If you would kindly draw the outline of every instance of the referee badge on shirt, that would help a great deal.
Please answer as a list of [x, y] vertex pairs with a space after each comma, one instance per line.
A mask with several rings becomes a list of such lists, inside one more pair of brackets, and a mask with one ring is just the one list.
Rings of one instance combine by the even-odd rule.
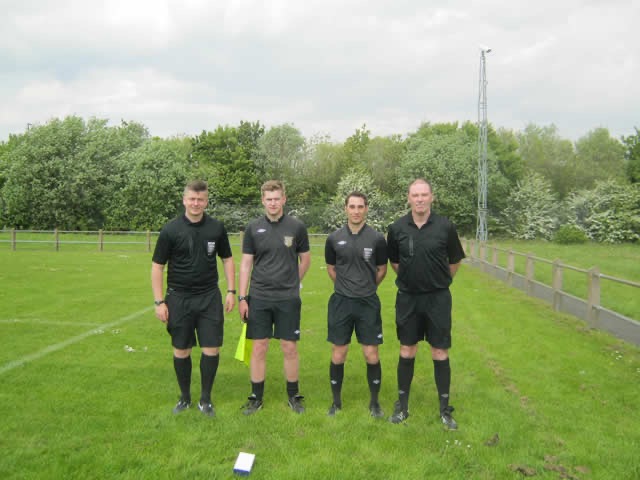
[[215, 246], [216, 242], [207, 242], [207, 254], [208, 256], [212, 256], [214, 254], [215, 250]]
[[293, 236], [284, 236], [284, 243], [286, 247], [292, 247], [294, 238]]
[[369, 261], [371, 258], [373, 253], [373, 249], [371, 248], [364, 248], [363, 251], [363, 257], [365, 261]]

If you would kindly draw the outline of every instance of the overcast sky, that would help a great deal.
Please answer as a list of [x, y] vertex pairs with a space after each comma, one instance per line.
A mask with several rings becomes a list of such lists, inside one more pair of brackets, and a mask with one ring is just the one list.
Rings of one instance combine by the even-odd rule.
[[640, 0], [540, 0], [533, 2], [499, 0], [434, 2], [427, 0], [107, 0], [0, 0], [0, 142], [32, 125], [71, 114], [109, 119], [112, 125], [123, 119], [143, 122], [154, 136], [192, 135], [224, 125], [258, 120], [268, 127], [290, 122], [307, 137], [326, 133], [335, 141], [343, 141], [365, 122], [373, 136], [414, 132], [422, 122], [478, 121], [480, 44], [493, 48], [487, 57], [488, 119], [496, 127], [521, 130], [529, 123], [558, 126], [560, 136], [575, 140], [597, 127], [607, 127], [614, 136], [633, 134], [640, 121]]

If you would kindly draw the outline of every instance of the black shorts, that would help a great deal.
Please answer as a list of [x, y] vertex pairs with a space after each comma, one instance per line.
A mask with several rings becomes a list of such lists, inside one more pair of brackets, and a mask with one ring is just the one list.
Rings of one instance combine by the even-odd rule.
[[182, 349], [188, 349], [196, 345], [196, 332], [198, 344], [202, 347], [219, 347], [223, 345], [224, 323], [224, 315], [220, 290], [216, 288], [215, 290], [204, 294], [196, 295], [183, 294], [169, 288], [165, 298], [169, 313], [169, 320], [167, 326], [167, 330], [171, 336], [173, 348]]
[[414, 345], [425, 339], [432, 347], [448, 350], [451, 346], [451, 317], [452, 299], [449, 289], [443, 289], [432, 292], [417, 294], [409, 294], [398, 291], [396, 298], [396, 326], [397, 336], [401, 344], [408, 346]]
[[352, 298], [334, 293], [330, 298], [328, 304], [328, 333], [327, 340], [335, 345], [346, 345], [350, 343], [354, 328], [359, 343], [365, 345], [378, 345], [383, 343], [381, 311], [380, 300], [376, 294], [368, 297]]
[[300, 297], [280, 300], [269, 300], [261, 298], [250, 297], [249, 302], [249, 309], [247, 325], [247, 339], [258, 339], [273, 338], [292, 341], [298, 341], [300, 337], [301, 301]]

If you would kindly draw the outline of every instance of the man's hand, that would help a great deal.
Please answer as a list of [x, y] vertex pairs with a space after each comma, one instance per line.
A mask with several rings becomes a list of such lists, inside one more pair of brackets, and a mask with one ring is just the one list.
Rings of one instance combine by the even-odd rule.
[[158, 319], [162, 322], [166, 324], [168, 322], [169, 314], [167, 305], [164, 303], [161, 304], [156, 306], [155, 309], [155, 314]]
[[225, 299], [225, 312], [227, 312], [228, 313], [232, 311], [235, 305], [235, 294], [232, 292], [228, 292]]
[[249, 306], [247, 300], [243, 300], [238, 303], [238, 308], [240, 315], [241, 320], [245, 323], [247, 322], [249, 313]]

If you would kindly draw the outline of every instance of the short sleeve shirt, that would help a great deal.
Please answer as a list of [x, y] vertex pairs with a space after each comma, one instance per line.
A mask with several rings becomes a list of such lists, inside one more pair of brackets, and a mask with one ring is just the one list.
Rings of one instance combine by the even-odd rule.
[[250, 287], [250, 295], [257, 298], [274, 299], [286, 299], [299, 297], [300, 283], [298, 264], [298, 254], [310, 251], [307, 229], [301, 221], [288, 215], [284, 215], [278, 220], [272, 223], [265, 215], [250, 222], [245, 231], [242, 248], [243, 254], [249, 254], [254, 256]]
[[338, 294], [349, 297], [367, 297], [375, 294], [377, 289], [376, 278], [377, 267], [387, 263], [386, 242], [383, 235], [367, 225], [363, 226], [358, 233], [352, 233], [346, 225], [328, 235], [325, 245], [325, 260], [327, 264], [335, 266], [336, 276], [334, 291]]
[[465, 255], [454, 224], [444, 217], [431, 212], [426, 224], [420, 228], [414, 223], [411, 212], [402, 217], [389, 226], [387, 240], [389, 262], [399, 264], [396, 281], [396, 285], [400, 291], [408, 293], [425, 293], [441, 289], [448, 288], [452, 281], [449, 265], [459, 263]]
[[165, 225], [160, 232], [152, 259], [155, 263], [163, 265], [168, 263], [167, 286], [179, 292], [197, 294], [208, 292], [217, 288], [219, 279], [217, 265], [217, 256], [223, 259], [233, 257], [227, 233], [223, 223], [205, 214], [201, 221], [192, 224], [185, 215], [176, 218]]

